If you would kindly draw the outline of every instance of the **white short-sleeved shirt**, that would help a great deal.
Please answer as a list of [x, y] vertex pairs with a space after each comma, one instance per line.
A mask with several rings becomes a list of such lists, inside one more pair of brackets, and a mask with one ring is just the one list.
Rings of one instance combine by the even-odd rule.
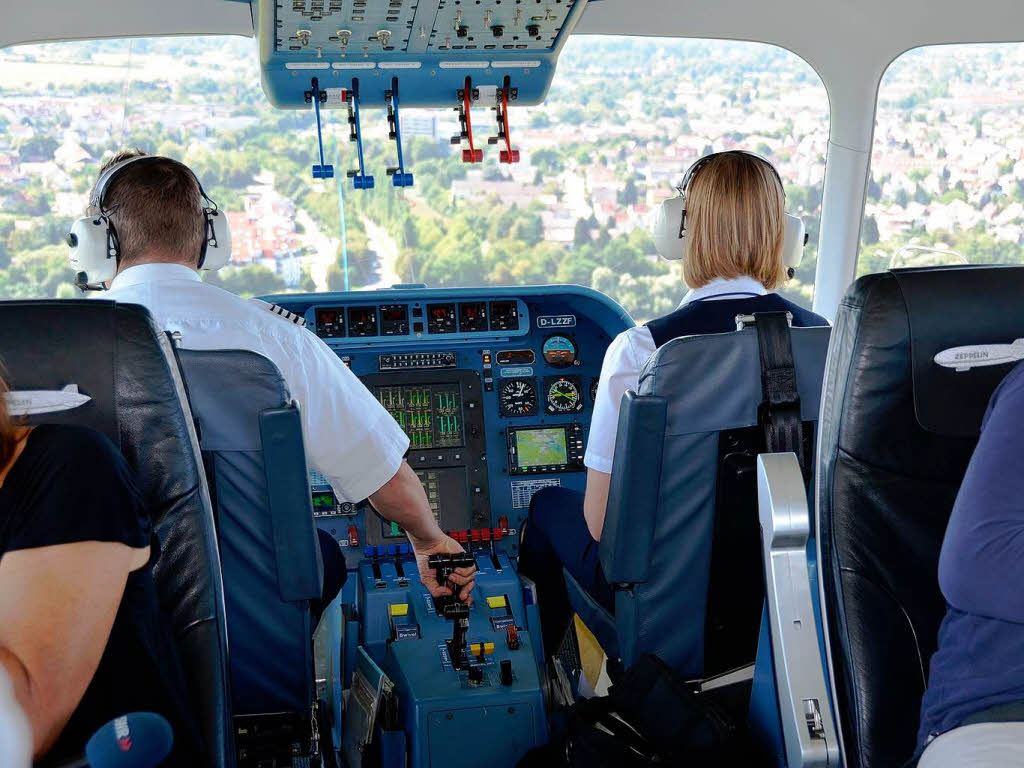
[[194, 350], [241, 349], [263, 354], [277, 366], [300, 407], [308, 464], [326, 477], [340, 497], [351, 502], [359, 502], [378, 490], [397, 473], [409, 444], [406, 434], [338, 356], [314, 333], [266, 310], [259, 302], [249, 301], [202, 281], [196, 271], [181, 264], [144, 264], [128, 268], [115, 277], [108, 292], [99, 294], [99, 298], [143, 305], [151, 312], [160, 328], [181, 334], [181, 347]]
[[[623, 394], [629, 389], [637, 391], [640, 370], [657, 349], [654, 340], [647, 326], [635, 326], [619, 334], [608, 347], [603, 361], [584, 460], [587, 467], [607, 474], [611, 474], [620, 405]], [[745, 276], [733, 279], [716, 278], [701, 288], [689, 291], [681, 302], [680, 307], [694, 301], [732, 299], [765, 295], [768, 291], [756, 279]]]

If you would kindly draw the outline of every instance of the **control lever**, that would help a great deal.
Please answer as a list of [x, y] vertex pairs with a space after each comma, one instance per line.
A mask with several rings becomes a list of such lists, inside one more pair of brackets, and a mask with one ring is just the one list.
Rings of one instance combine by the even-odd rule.
[[[434, 598], [435, 607], [438, 614], [453, 622], [453, 637], [447, 642], [453, 665], [456, 669], [463, 669], [468, 666], [467, 647], [466, 639], [469, 625], [469, 606], [459, 600], [457, 594]], [[428, 565], [435, 570], [436, 579], [439, 585], [446, 586], [450, 575], [458, 568], [472, 567], [476, 562], [470, 553], [463, 552], [452, 554], [437, 554], [428, 556]]]
[[438, 584], [442, 586], [447, 586], [448, 579], [457, 568], [464, 568], [475, 567], [476, 563], [471, 553], [465, 552], [451, 554], [437, 554], [428, 556], [428, 566], [434, 570]]
[[469, 625], [469, 606], [459, 600], [454, 596], [448, 596], [447, 599], [455, 601], [444, 604], [443, 614], [446, 619], [453, 621], [453, 637], [447, 642], [454, 669], [462, 669], [468, 666], [467, 645], [466, 639]]

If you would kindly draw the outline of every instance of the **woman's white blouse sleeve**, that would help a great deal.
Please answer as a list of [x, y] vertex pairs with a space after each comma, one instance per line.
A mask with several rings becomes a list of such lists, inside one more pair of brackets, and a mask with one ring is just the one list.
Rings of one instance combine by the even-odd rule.
[[656, 349], [652, 336], [645, 326], [637, 326], [620, 333], [609, 346], [604, 357], [584, 460], [585, 466], [610, 475], [612, 468], [619, 411], [622, 396], [628, 389], [637, 390], [640, 369]]

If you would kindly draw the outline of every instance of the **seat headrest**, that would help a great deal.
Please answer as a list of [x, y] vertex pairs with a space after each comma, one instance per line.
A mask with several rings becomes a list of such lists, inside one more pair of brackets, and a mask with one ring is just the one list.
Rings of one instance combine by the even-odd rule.
[[[15, 393], [26, 391], [61, 391], [72, 385], [89, 400], [77, 407], [59, 411], [34, 414], [26, 418], [28, 424], [60, 423], [87, 426], [103, 433], [120, 447], [120, 439], [114, 380], [118, 318], [113, 302], [76, 300], [72, 301], [21, 301], [0, 303], [0, 359], [7, 371], [8, 383]], [[148, 314], [140, 307], [125, 307], [126, 315], [142, 314], [135, 318], [137, 323], [149, 324]]]
[[259, 415], [261, 411], [287, 406], [291, 400], [286, 383], [274, 363], [264, 356], [250, 350], [179, 350], [179, 359], [187, 382], [193, 414], [199, 419], [203, 450], [262, 450]]
[[[991, 394], [1017, 361], [1012, 359], [995, 364], [984, 364], [985, 349], [994, 344], [1008, 345], [1024, 336], [1024, 266], [955, 266], [892, 270], [904, 302], [911, 335], [911, 357], [915, 416], [921, 427], [930, 432], [951, 437], [977, 437]], [[941, 357], [965, 355], [982, 363], [959, 371], [936, 360], [936, 356], [959, 347], [973, 347], [980, 345], [977, 352], [965, 350]]]

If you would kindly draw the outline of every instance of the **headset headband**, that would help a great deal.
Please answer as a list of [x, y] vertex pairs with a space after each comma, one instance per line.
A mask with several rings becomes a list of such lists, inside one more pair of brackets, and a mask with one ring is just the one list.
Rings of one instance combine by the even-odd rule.
[[751, 157], [761, 162], [770, 169], [785, 196], [784, 184], [778, 171], [771, 162], [759, 154], [745, 150], [730, 150], [708, 154], [700, 158], [691, 165], [677, 189], [681, 195], [686, 196], [693, 179], [698, 172], [714, 158], [722, 156], [734, 155]]
[[[712, 159], [721, 155], [741, 155], [754, 158], [770, 169], [785, 200], [785, 188], [778, 170], [765, 158], [755, 153], [744, 150], [731, 150], [710, 154], [698, 159], [689, 167], [677, 189], [679, 195], [664, 200], [654, 211], [651, 222], [655, 249], [666, 260], [678, 260], [684, 258], [686, 249], [688, 193], [694, 178]], [[783, 251], [783, 263], [792, 271], [801, 261], [803, 247], [806, 243], [806, 232], [802, 219], [784, 212]]]
[[109, 188], [117, 176], [124, 170], [132, 165], [141, 163], [150, 164], [157, 162], [169, 163], [185, 170], [194, 180], [199, 190], [202, 199], [207, 201], [216, 211], [217, 205], [206, 193], [197, 175], [186, 165], [175, 159], [157, 155], [139, 155], [121, 161], [108, 168], [101, 174], [94, 187], [90, 200], [90, 204], [102, 213], [104, 209], [103, 202]]

